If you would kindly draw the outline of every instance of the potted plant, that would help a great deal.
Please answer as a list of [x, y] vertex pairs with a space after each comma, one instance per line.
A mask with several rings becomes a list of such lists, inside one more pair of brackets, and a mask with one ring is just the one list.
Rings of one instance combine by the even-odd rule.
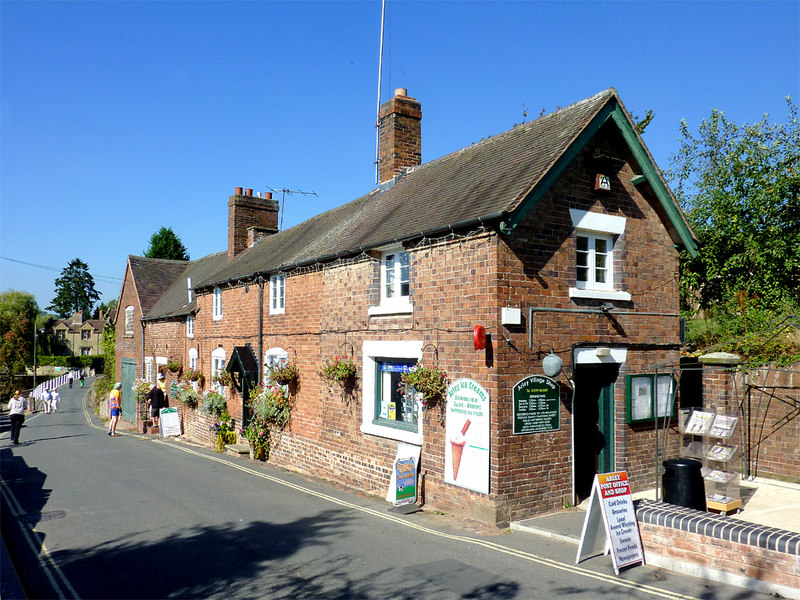
[[257, 387], [253, 390], [254, 394], [250, 401], [250, 408], [252, 416], [256, 420], [279, 429], [283, 428], [290, 421], [291, 407], [290, 399], [285, 389], [278, 385], [270, 385], [263, 388]]
[[181, 360], [168, 360], [167, 366], [170, 372], [179, 374], [179, 377], [182, 371], [183, 367]]
[[221, 371], [212, 377], [212, 382], [219, 385], [223, 387], [230, 387], [233, 382], [232, 376], [229, 372], [225, 371]]
[[184, 406], [188, 406], [193, 408], [197, 407], [199, 400], [199, 393], [189, 384], [184, 382], [178, 385], [175, 396]]
[[251, 459], [265, 460], [269, 458], [270, 438], [269, 428], [266, 423], [258, 419], [253, 419], [248, 426], [240, 430], [240, 434], [250, 443], [250, 455]]
[[445, 396], [447, 389], [447, 377], [445, 372], [436, 366], [428, 367], [420, 363], [412, 367], [406, 372], [401, 374], [401, 381], [400, 383], [401, 391], [408, 394], [415, 393], [423, 408], [429, 407], [434, 405]]
[[183, 372], [181, 379], [190, 382], [197, 383], [201, 388], [204, 387], [205, 382], [205, 378], [202, 372], [198, 370], [194, 369], [189, 369]]
[[318, 375], [330, 386], [338, 385], [343, 389], [348, 383], [352, 383], [356, 376], [356, 366], [351, 358], [340, 356], [335, 356], [332, 358], [326, 359]]
[[223, 412], [215, 422], [209, 427], [209, 431], [215, 434], [215, 447], [218, 452], [223, 452], [226, 444], [232, 444], [236, 443], [236, 433], [234, 425], [234, 421], [227, 412]]
[[269, 373], [268, 377], [270, 381], [283, 385], [287, 385], [297, 380], [299, 376], [299, 372], [297, 367], [294, 363], [286, 362], [278, 366], [271, 366], [269, 369]]
[[223, 414], [227, 414], [227, 402], [224, 395], [214, 390], [208, 390], [203, 394], [200, 405], [202, 412], [213, 416], [219, 419]]

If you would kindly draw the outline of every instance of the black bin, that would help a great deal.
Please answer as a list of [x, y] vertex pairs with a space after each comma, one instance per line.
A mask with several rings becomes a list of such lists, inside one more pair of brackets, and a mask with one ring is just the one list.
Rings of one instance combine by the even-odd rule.
[[665, 470], [662, 480], [663, 486], [663, 502], [703, 511], [707, 510], [704, 483], [701, 471], [702, 463], [696, 460], [683, 458], [665, 460], [663, 463]]

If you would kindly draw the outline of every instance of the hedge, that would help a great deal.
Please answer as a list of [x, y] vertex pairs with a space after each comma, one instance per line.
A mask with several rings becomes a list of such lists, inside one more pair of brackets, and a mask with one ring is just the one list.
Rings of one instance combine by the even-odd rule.
[[104, 355], [82, 355], [80, 356], [41, 356], [37, 357], [37, 361], [40, 366], [50, 366], [78, 368], [88, 368], [93, 369], [98, 373], [103, 373]]

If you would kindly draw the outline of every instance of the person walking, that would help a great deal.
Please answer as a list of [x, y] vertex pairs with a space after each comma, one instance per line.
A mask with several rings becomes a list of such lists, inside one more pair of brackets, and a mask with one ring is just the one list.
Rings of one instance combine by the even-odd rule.
[[68, 375], [68, 379], [69, 387], [71, 390], [73, 386], [74, 372], [72, 371], [70, 371]]
[[147, 394], [147, 400], [150, 407], [150, 415], [153, 421], [154, 427], [159, 427], [160, 409], [166, 407], [165, 395], [162, 384], [165, 377], [163, 373], [159, 373], [157, 382]]
[[60, 395], [57, 389], [53, 389], [51, 393], [50, 409], [53, 413], [57, 412], [59, 401], [60, 403]]
[[84, 383], [85, 377], [83, 369], [80, 372], [80, 378], [79, 376], [80, 382], [80, 387], [82, 388], [84, 387]]
[[9, 405], [9, 411], [11, 427], [11, 440], [14, 445], [19, 445], [19, 437], [23, 422], [24, 422], [25, 404], [25, 400], [20, 390], [17, 390], [14, 395], [10, 400]]
[[51, 405], [52, 397], [51, 391], [49, 389], [44, 391], [43, 397], [43, 401], [44, 409], [45, 414], [50, 414], [50, 409]]
[[117, 424], [119, 420], [121, 409], [121, 389], [122, 385], [121, 382], [116, 382], [109, 396], [110, 423], [108, 435], [114, 437], [120, 436], [116, 432]]

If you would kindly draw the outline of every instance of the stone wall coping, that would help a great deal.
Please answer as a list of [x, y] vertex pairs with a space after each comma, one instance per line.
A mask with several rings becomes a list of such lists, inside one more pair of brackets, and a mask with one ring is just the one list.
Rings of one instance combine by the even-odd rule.
[[643, 499], [636, 502], [636, 514], [639, 522], [666, 527], [730, 542], [744, 544], [795, 556], [800, 556], [800, 533], [747, 522], [736, 518], [649, 500]]

